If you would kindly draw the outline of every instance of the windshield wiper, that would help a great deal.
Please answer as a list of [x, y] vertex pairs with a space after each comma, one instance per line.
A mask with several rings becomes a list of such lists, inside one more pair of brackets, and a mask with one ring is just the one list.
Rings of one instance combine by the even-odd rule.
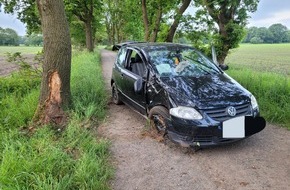
[[[214, 71], [215, 71], [216, 74], [219, 74], [219, 71], [218, 71], [212, 67], [209, 66], [205, 64], [198, 60], [195, 60], [189, 57], [185, 56], [184, 57], [186, 58], [197, 63], [202, 66]], [[209, 72], [204, 69], [200, 67], [199, 68], [201, 69], [209, 74], [211, 74]]]

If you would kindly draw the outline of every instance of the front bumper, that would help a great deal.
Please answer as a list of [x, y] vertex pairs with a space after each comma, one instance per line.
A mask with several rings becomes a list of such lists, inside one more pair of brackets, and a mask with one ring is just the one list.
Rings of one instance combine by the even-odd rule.
[[198, 146], [203, 147], [230, 143], [241, 140], [261, 131], [266, 127], [266, 120], [262, 117], [257, 117], [245, 116], [245, 138], [222, 138], [223, 130], [223, 123], [214, 121], [202, 121], [196, 122], [183, 120], [176, 118], [171, 118], [171, 120], [168, 120], [168, 135], [171, 140], [185, 147], [194, 146]]

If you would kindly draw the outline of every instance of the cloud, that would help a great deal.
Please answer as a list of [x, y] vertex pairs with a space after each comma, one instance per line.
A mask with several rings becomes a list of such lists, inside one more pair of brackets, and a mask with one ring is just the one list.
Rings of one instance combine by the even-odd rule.
[[267, 17], [263, 17], [259, 16], [258, 18], [253, 17], [253, 18], [249, 20], [249, 26], [255, 26], [259, 27], [262, 26], [266, 26], [268, 27], [273, 24], [280, 23], [286, 26], [290, 29], [290, 10], [283, 10], [285, 11], [273, 12], [267, 15]]
[[5, 14], [2, 9], [0, 12], [0, 27], [5, 28], [10, 28], [14, 30], [19, 34], [17, 35], [24, 36], [26, 34], [26, 30], [25, 26], [21, 21], [16, 18], [16, 15]]
[[266, 27], [268, 27], [273, 24], [280, 23], [286, 26], [290, 29], [290, 1], [288, 0], [261, 0], [258, 5], [258, 8], [256, 12], [251, 14], [251, 18], [249, 20], [249, 26]]

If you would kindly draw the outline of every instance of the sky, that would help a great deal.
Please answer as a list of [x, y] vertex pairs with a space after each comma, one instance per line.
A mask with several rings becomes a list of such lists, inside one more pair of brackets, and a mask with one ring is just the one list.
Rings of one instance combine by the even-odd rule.
[[[288, 0], [260, 0], [260, 2], [258, 5], [258, 10], [254, 13], [249, 15], [252, 17], [247, 21], [249, 22], [248, 27], [254, 26], [261, 27], [268, 27], [272, 25], [273, 24], [280, 23], [284, 25], [289, 29], [290, 29], [290, 1]], [[16, 18], [16, 15], [4, 14], [3, 9], [1, 9], [0, 16], [0, 27], [5, 28], [10, 28], [15, 30], [18, 34], [18, 35], [23, 36], [26, 34], [26, 29], [24, 24]]]

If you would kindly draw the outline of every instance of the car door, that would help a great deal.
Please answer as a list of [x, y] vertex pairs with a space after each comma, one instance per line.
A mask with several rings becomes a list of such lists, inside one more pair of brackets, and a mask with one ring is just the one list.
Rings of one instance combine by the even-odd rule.
[[[126, 103], [128, 104], [141, 113], [144, 114], [146, 113], [146, 109], [145, 84], [147, 76], [146, 75], [148, 71], [146, 70], [148, 70], [144, 61], [143, 62], [144, 59], [141, 54], [137, 51], [133, 49], [128, 48], [127, 51], [126, 61], [125, 68], [123, 69], [121, 74], [122, 78], [122, 92], [123, 92], [126, 99]], [[134, 84], [139, 78], [139, 80], [141, 79], [143, 84], [143, 88], [141, 92], [135, 92], [134, 88]]]
[[127, 48], [124, 47], [120, 49], [118, 53], [117, 58], [113, 67], [112, 77], [115, 83], [117, 88], [120, 93], [119, 94], [122, 101], [126, 102], [126, 98], [124, 94], [124, 90], [125, 86], [124, 82], [124, 74], [126, 66]]

